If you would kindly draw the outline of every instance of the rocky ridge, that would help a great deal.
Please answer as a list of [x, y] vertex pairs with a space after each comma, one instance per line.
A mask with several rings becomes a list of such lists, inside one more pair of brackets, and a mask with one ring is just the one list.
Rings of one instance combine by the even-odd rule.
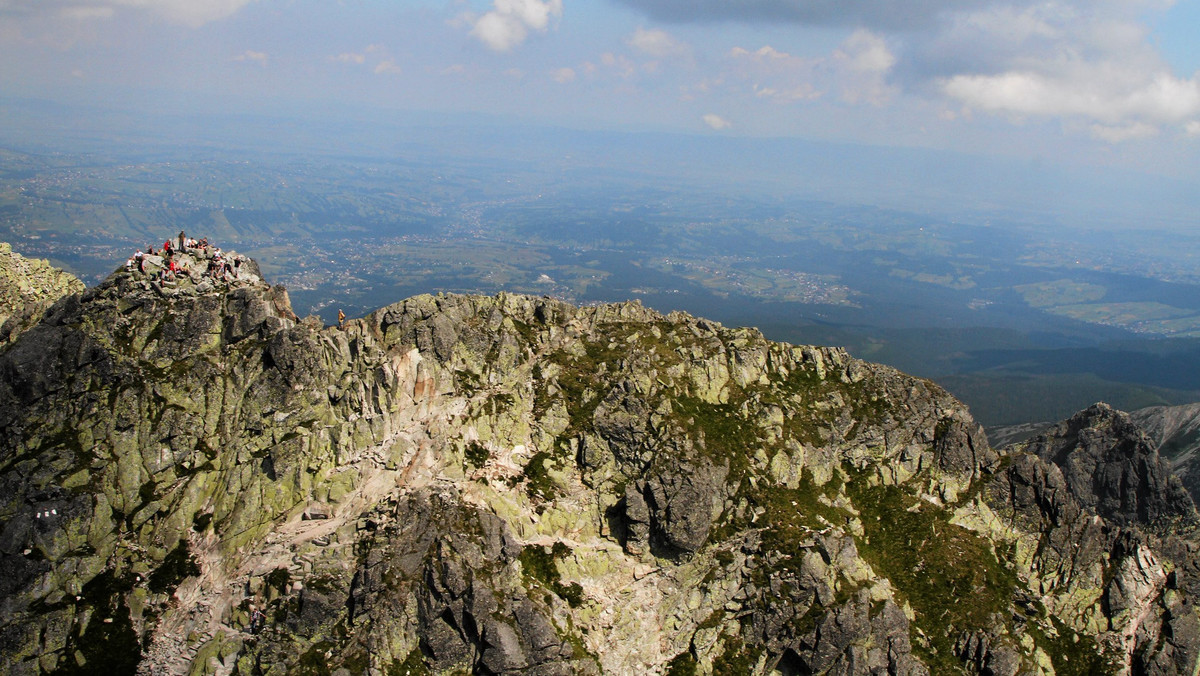
[[12, 318], [11, 326], [0, 329], [0, 337], [8, 335], [38, 317], [55, 301], [69, 294], [82, 292], [85, 287], [82, 281], [69, 273], [54, 267], [47, 260], [26, 258], [13, 251], [10, 244], [0, 242], [0, 328]]
[[[962, 405], [932, 383], [851, 358], [840, 349], [790, 346], [683, 314], [661, 315], [634, 303], [585, 308], [529, 297], [418, 296], [337, 328], [293, 316], [285, 292], [249, 272], [222, 284], [153, 285], [135, 271], [119, 271], [99, 286], [61, 299], [0, 354], [0, 667], [9, 673], [655, 673], [1195, 673], [1200, 645], [1195, 508], [1116, 414], [1100, 409], [1023, 448], [996, 452]], [[1078, 469], [1085, 466], [1129, 489], [1115, 501]]]

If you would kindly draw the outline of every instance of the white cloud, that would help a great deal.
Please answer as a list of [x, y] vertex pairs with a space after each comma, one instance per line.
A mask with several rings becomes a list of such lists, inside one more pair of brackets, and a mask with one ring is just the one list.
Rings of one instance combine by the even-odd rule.
[[336, 56], [331, 56], [329, 60], [339, 63], [360, 65], [365, 62], [365, 57], [363, 54], [355, 53], [343, 53]]
[[385, 59], [376, 65], [372, 71], [376, 74], [385, 74], [389, 75], [400, 74], [403, 72], [401, 66], [391, 59]]
[[489, 48], [500, 52], [509, 51], [524, 42], [530, 30], [542, 32], [547, 30], [551, 19], [561, 17], [562, 11], [562, 0], [493, 0], [493, 9], [476, 18], [470, 18], [473, 27], [469, 34], [478, 39]]
[[1200, 113], [1200, 80], [1176, 78], [1166, 73], [1158, 73], [1146, 81], [1139, 81], [1139, 73], [1104, 65], [1081, 64], [1077, 67], [1061, 73], [1007, 72], [996, 75], [960, 75], [945, 79], [941, 85], [946, 94], [970, 106], [989, 111], [1028, 115], [1089, 118], [1109, 127], [1141, 121], [1153, 123], [1182, 123]]
[[1193, 120], [1186, 123], [1184, 127], [1185, 131], [1189, 136], [1196, 137], [1200, 137], [1200, 121]]
[[788, 60], [796, 58], [786, 52], [782, 52], [768, 45], [764, 45], [753, 52], [741, 47], [735, 47], [730, 50], [729, 56], [736, 59], [741, 58], [748, 58], [757, 61], [765, 61]]
[[668, 33], [661, 30], [648, 30], [639, 27], [627, 42], [631, 47], [654, 58], [664, 58], [675, 56], [685, 55], [689, 53], [689, 49], [687, 45], [679, 41]]
[[260, 65], [265, 66], [268, 60], [268, 53], [251, 50], [247, 50], [233, 59], [234, 61], [252, 63], [256, 63]]
[[750, 89], [757, 98], [788, 102], [820, 99], [827, 90], [840, 91], [843, 100], [853, 104], [864, 103], [883, 106], [900, 90], [887, 81], [897, 60], [884, 38], [870, 31], [861, 29], [853, 32], [833, 52], [823, 56], [811, 57], [796, 56], [767, 45], [752, 51], [742, 47], [734, 47], [727, 53], [734, 66], [733, 75], [751, 84]]
[[702, 121], [709, 127], [715, 130], [720, 130], [730, 128], [733, 124], [726, 119], [716, 114], [709, 113], [702, 116]]
[[971, 109], [1010, 116], [1015, 120], [1036, 117], [1076, 122], [1063, 128], [1089, 130], [1092, 136], [1113, 143], [1153, 136], [1169, 125], [1183, 126], [1200, 114], [1200, 73], [1190, 78], [1175, 76], [1153, 46], [1143, 12], [1170, 5], [1156, 0], [1142, 0], [1091, 2], [1038, 0], [1023, 8], [999, 7], [960, 13], [918, 56], [917, 72], [924, 67], [934, 72], [934, 87], [947, 97]]
[[866, 73], [884, 73], [891, 69], [896, 62], [896, 58], [888, 48], [886, 41], [881, 37], [865, 29], [859, 29], [850, 35], [834, 53], [835, 58], [842, 60], [853, 70]]
[[834, 52], [831, 61], [835, 71], [835, 78], [840, 87], [843, 100], [851, 104], [866, 103], [881, 106], [889, 102], [898, 92], [898, 88], [888, 83], [888, 76], [897, 60], [882, 37], [864, 28], [854, 31]]
[[565, 84], [573, 81], [576, 77], [576, 73], [574, 69], [567, 67], [554, 70], [551, 75], [553, 79], [560, 84]]
[[611, 70], [615, 71], [618, 76], [624, 78], [630, 78], [635, 74], [637, 69], [636, 64], [627, 57], [623, 55], [617, 55], [610, 52], [604, 52], [600, 57], [601, 65]]
[[822, 92], [816, 89], [813, 85], [805, 83], [791, 88], [782, 90], [769, 87], [765, 87], [755, 84], [752, 88], [756, 97], [774, 99], [786, 101], [813, 100], [822, 97]]

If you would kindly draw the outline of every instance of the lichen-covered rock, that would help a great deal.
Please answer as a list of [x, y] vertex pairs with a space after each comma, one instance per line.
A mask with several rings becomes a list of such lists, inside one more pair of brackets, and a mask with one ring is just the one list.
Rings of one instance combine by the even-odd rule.
[[0, 243], [0, 341], [7, 342], [34, 324], [51, 305], [62, 297], [82, 292], [86, 286], [79, 279], [67, 272], [54, 267], [47, 260], [26, 258], [14, 252], [8, 243]]
[[[417, 296], [336, 328], [293, 316], [284, 290], [266, 284], [247, 263], [236, 277], [165, 288], [124, 270], [94, 289], [63, 298], [0, 352], [0, 664], [5, 672], [208, 673], [810, 673], [1193, 673], [1198, 649], [1196, 544], [1185, 507], [1143, 491], [1110, 514], [1104, 495], [1079, 493], [1077, 477], [1029, 452], [992, 450], [964, 407], [935, 385], [827, 348], [790, 346], [679, 313], [663, 316], [636, 303], [585, 307], [520, 296]], [[1120, 482], [1164, 486], [1152, 454], [1131, 463], [1109, 459], [1097, 437], [1086, 447], [1102, 464], [1118, 462]]]

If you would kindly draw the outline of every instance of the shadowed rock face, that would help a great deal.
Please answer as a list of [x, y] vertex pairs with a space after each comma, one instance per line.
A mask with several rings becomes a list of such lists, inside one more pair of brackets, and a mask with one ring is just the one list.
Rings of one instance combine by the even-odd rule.
[[[294, 319], [284, 291], [251, 276], [222, 285], [163, 290], [121, 271], [100, 286], [63, 299], [0, 353], [0, 669], [12, 674], [61, 671], [169, 673], [600, 673], [1105, 673], [1192, 673], [1200, 645], [1194, 512], [1121, 425], [1082, 421], [1043, 441], [1038, 451], [995, 452], [962, 405], [932, 383], [851, 358], [842, 350], [770, 343], [756, 332], [627, 304], [583, 308], [527, 297], [420, 296], [389, 306], [339, 329]], [[1108, 479], [1098, 485], [1084, 474], [1087, 462]], [[1131, 489], [1110, 499], [1108, 484]]]
[[1169, 526], [1176, 520], [1193, 518], [1196, 512], [1191, 498], [1177, 477], [1172, 474], [1169, 462], [1159, 456], [1150, 440], [1126, 413], [1115, 410], [1104, 404], [1096, 404], [1029, 441], [1026, 450], [1060, 467], [1072, 496], [1086, 509], [1119, 525]]

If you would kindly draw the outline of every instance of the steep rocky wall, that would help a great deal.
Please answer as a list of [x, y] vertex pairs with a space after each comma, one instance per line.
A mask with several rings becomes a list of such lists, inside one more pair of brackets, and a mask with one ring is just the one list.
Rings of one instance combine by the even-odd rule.
[[1061, 468], [1028, 452], [1004, 458], [991, 449], [963, 406], [934, 384], [852, 358], [839, 349], [789, 346], [682, 314], [664, 316], [632, 303], [586, 308], [526, 297], [419, 296], [338, 328], [294, 319], [284, 293], [251, 276], [227, 285], [163, 289], [122, 271], [96, 289], [65, 299], [0, 355], [0, 666], [8, 672], [276, 673], [303, 672], [654, 673], [1061, 673], [1146, 668], [1172, 674], [1196, 665], [1194, 538], [1142, 532], [1159, 522], [1111, 524], [1071, 494]]

